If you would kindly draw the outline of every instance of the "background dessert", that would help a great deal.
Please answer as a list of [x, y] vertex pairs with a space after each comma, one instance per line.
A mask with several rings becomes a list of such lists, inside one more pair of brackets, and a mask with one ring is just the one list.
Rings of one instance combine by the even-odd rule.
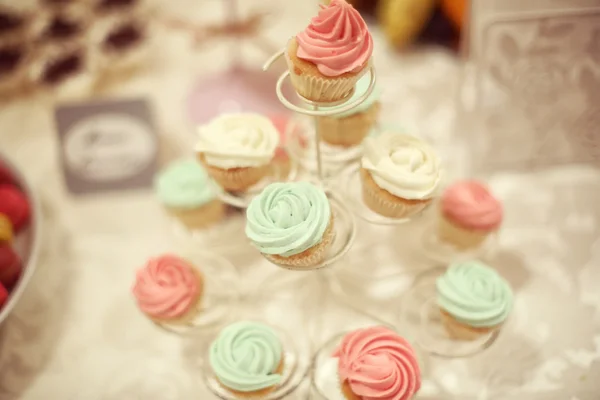
[[259, 398], [274, 390], [281, 383], [284, 364], [284, 356], [282, 344], [275, 331], [269, 326], [261, 323], [248, 321], [239, 321], [224, 328], [210, 346], [209, 357], [210, 365], [220, 384], [229, 391], [241, 397]]
[[235, 191], [243, 191], [261, 180], [269, 174], [272, 161], [280, 141], [279, 132], [270, 120], [262, 115], [251, 113], [239, 113], [235, 114], [223, 114], [215, 118], [207, 124], [199, 128], [199, 138], [195, 149], [199, 160], [205, 167], [209, 175], [221, 186], [226, 190]]
[[0, 184], [0, 213], [4, 214], [11, 222], [13, 230], [17, 233], [26, 226], [29, 221], [31, 213], [29, 202], [24, 193], [17, 187], [9, 184]]
[[327, 6], [322, 6], [317, 16], [312, 19], [308, 27], [289, 41], [286, 51], [286, 57], [292, 84], [300, 95], [309, 100], [319, 102], [335, 102], [344, 98], [354, 86], [358, 80], [367, 70], [373, 50], [373, 42], [366, 24], [358, 12], [344, 0], [334, 0]]
[[440, 206], [440, 216], [438, 226], [438, 235], [440, 239], [460, 249], [467, 249], [479, 246], [493, 233], [499, 229], [503, 218], [503, 209], [501, 204], [484, 184], [472, 180], [456, 182], [445, 189], [441, 197]]
[[220, 221], [223, 217], [226, 210], [225, 206], [217, 197], [210, 183], [210, 178], [204, 168], [195, 159], [182, 159], [171, 163], [156, 176], [154, 185], [156, 193], [160, 201], [170, 213], [189, 229], [206, 228]]
[[191, 263], [177, 256], [167, 254], [150, 259], [144, 267], [137, 272], [133, 292], [137, 303], [140, 310], [156, 323], [162, 323], [179, 325], [190, 323], [199, 312], [202, 298], [204, 280], [202, 275]]
[[451, 338], [462, 340], [475, 340], [500, 328], [509, 315], [513, 305], [513, 292], [508, 282], [493, 269], [479, 261], [471, 261], [451, 265], [445, 273], [436, 280], [437, 300], [445, 327]]
[[278, 265], [282, 265], [292, 268], [307, 268], [319, 264], [324, 258], [334, 239], [334, 217], [327, 197], [323, 190], [308, 182], [291, 182], [287, 183], [273, 183], [268, 186], [257, 196], [252, 200], [246, 212], [246, 234], [254, 246], [269, 260]]
[[412, 399], [421, 387], [421, 372], [415, 351], [408, 341], [390, 329], [382, 326], [376, 326], [356, 330], [346, 334], [332, 356], [338, 358], [338, 373], [341, 391], [346, 399], [350, 400], [373, 399], [381, 399], [408, 400]]
[[422, 211], [432, 200], [437, 194], [441, 178], [441, 170], [440, 161], [433, 148], [423, 141], [415, 137], [391, 131], [387, 131], [375, 137], [367, 137], [364, 142], [364, 154], [361, 160], [361, 168], [360, 173], [362, 185], [364, 202], [371, 210], [381, 215], [392, 218], [400, 218], [409, 217]]
[[[317, 117], [317, 126], [321, 133], [321, 138], [329, 144], [347, 147], [358, 145], [369, 134], [376, 123], [379, 115], [380, 107], [379, 99], [381, 94], [380, 88], [376, 85], [371, 93], [364, 102], [352, 109], [341, 113], [326, 117]], [[354, 94], [348, 101], [349, 104], [359, 99], [368, 89], [370, 84], [371, 76], [366, 73], [357, 83]], [[342, 106], [337, 107], [321, 107], [320, 109], [326, 111], [334, 111]]]

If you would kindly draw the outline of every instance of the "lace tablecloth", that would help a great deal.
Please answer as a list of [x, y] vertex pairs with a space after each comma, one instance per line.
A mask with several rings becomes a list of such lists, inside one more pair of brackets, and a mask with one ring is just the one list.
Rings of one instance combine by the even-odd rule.
[[[43, 100], [26, 100], [8, 105], [0, 113], [0, 148], [14, 159], [39, 192], [45, 214], [43, 249], [37, 272], [13, 315], [4, 323], [0, 332], [0, 399], [157, 400], [209, 399], [198, 369], [194, 340], [180, 338], [156, 329], [136, 309], [129, 292], [135, 271], [148, 257], [166, 250], [192, 255], [197, 244], [176, 236], [150, 192], [115, 193], [79, 199], [66, 194], [60, 173], [51, 109]], [[533, 173], [494, 174], [487, 179], [506, 206], [506, 221], [499, 238], [499, 249], [488, 261], [509, 279], [516, 292], [516, 306], [512, 317], [496, 343], [486, 351], [471, 358], [456, 360], [430, 358], [425, 364], [426, 378], [419, 399], [495, 399], [594, 400], [600, 395], [600, 225], [600, 171], [583, 167], [562, 167]], [[407, 286], [416, 273], [436, 265], [421, 258], [410, 240], [428, 219], [395, 228], [374, 227], [360, 222], [356, 244], [334, 270], [361, 271], [373, 276], [353, 297], [361, 299], [361, 310], [377, 315], [378, 321], [340, 303], [328, 288], [324, 273], [300, 275], [278, 270], [263, 260], [245, 241], [241, 232], [243, 217], [235, 214], [210, 240], [225, 234], [235, 246], [213, 248], [237, 266], [244, 289], [244, 313], [267, 316], [281, 324], [292, 327], [311, 344], [309, 352], [341, 330], [376, 322], [397, 322], [402, 292], [385, 294], [377, 270], [395, 267]], [[452, 53], [438, 49], [422, 49], [405, 56], [388, 51], [379, 29], [373, 29], [377, 45], [375, 59], [380, 81], [385, 89], [383, 119], [430, 139], [443, 156], [451, 175], [463, 175], [467, 151], [452, 134], [455, 115], [454, 90], [459, 82], [460, 63]], [[228, 45], [218, 44], [190, 53], [186, 37], [161, 33], [158, 44], [163, 57], [148, 74], [119, 87], [115, 94], [145, 94], [153, 100], [162, 137], [175, 149], [188, 146], [192, 137], [183, 102], [194, 79], [218, 71], [223, 65], [213, 60], [227, 60]], [[313, 14], [302, 2], [273, 3], [282, 16], [268, 25], [265, 35], [280, 44]], [[217, 15], [220, 2], [179, 1], [191, 19]], [[307, 398], [308, 380], [289, 398]], [[261, 62], [266, 54], [246, 54], [250, 62]], [[246, 1], [244, 7], [267, 6], [264, 2]], [[370, 285], [377, 286], [368, 297], [359, 297]]]

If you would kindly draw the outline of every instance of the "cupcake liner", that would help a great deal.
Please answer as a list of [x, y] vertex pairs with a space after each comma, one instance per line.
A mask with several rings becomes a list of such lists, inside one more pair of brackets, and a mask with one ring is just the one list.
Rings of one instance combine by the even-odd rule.
[[340, 383], [340, 388], [341, 392], [346, 399], [349, 400], [362, 400], [361, 397], [360, 397], [353, 393], [351, 389], [348, 381], [345, 381]]
[[453, 339], [467, 341], [474, 341], [500, 328], [500, 326], [486, 327], [472, 327], [459, 322], [449, 314], [443, 310], [439, 310], [441, 311], [442, 322], [449, 336]]
[[493, 231], [479, 231], [463, 228], [450, 220], [441, 214], [438, 224], [438, 237], [443, 241], [450, 244], [458, 249], [469, 249], [481, 246]]
[[169, 212], [173, 215], [185, 226], [189, 229], [197, 229], [206, 228], [214, 225], [221, 221], [225, 215], [226, 209], [225, 205], [220, 200], [216, 199], [204, 205], [192, 209], [180, 208], [168, 208]]
[[335, 238], [334, 221], [334, 217], [332, 215], [328, 226], [325, 231], [321, 242], [310, 248], [300, 253], [288, 257], [284, 257], [279, 255], [263, 254], [264, 257], [271, 262], [278, 265], [284, 266], [290, 269], [309, 269], [319, 264], [326, 258], [327, 252], [333, 243]]
[[[228, 387], [219, 381], [219, 384], [226, 390], [231, 393], [240, 398], [259, 399], [264, 397], [275, 390], [278, 386], [276, 385], [259, 390], [248, 392], [243, 392], [234, 390]], [[285, 359], [282, 352], [282, 357], [279, 365], [274, 373], [277, 374], [283, 374], [284, 369], [285, 365]]]
[[362, 185], [362, 189], [363, 200], [367, 207], [376, 213], [389, 218], [407, 218], [422, 212], [428, 205], [432, 199], [422, 200], [410, 200], [401, 198], [393, 195], [386, 190], [379, 187], [373, 179], [370, 173], [361, 167], [360, 174]]
[[202, 274], [198, 269], [193, 268], [193, 272], [196, 276], [200, 284], [200, 290], [195, 303], [193, 304], [187, 312], [180, 316], [176, 318], [168, 319], [158, 318], [148, 315], [149, 318], [154, 322], [158, 324], [173, 325], [181, 326], [184, 325], [191, 325], [192, 322], [202, 310], [202, 301], [204, 290], [204, 279]]
[[286, 50], [286, 60], [290, 74], [290, 79], [293, 86], [298, 94], [308, 100], [316, 102], [331, 103], [339, 101], [345, 98], [354, 87], [359, 79], [369, 70], [368, 66], [357, 73], [349, 73], [336, 77], [325, 77], [316, 73], [302, 69], [290, 55], [290, 51], [295, 51], [295, 39], [292, 39]]
[[198, 157], [199, 160], [213, 180], [219, 184], [222, 188], [228, 191], [241, 192], [246, 190], [267, 176], [271, 170], [271, 165], [269, 164], [258, 167], [247, 167], [228, 169], [223, 169], [207, 164], [204, 156], [200, 153]]
[[365, 111], [346, 117], [341, 118], [331, 117], [317, 117], [317, 126], [321, 133], [321, 138], [326, 142], [333, 145], [345, 147], [350, 147], [359, 145], [366, 136], [368, 136], [376, 122], [379, 112], [380, 107], [379, 103], [374, 103], [370, 108]]

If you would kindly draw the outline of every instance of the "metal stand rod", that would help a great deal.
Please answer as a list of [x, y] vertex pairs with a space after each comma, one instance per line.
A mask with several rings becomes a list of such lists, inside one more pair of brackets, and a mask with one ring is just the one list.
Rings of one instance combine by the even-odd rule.
[[[224, 11], [229, 24], [234, 27], [239, 21], [239, 7], [238, 0], [226, 0], [224, 3], [225, 9]], [[242, 63], [242, 47], [240, 42], [242, 38], [240, 37], [239, 33], [235, 32], [233, 39], [233, 43], [231, 46], [231, 58], [233, 67], [236, 68], [240, 67]]]
[[[314, 123], [315, 135], [315, 147], [317, 167], [317, 176], [320, 184], [323, 185], [323, 179], [324, 179], [322, 167], [321, 141], [321, 133], [319, 128], [319, 124], [318, 122], [319, 116], [313, 116]], [[314, 104], [312, 107], [314, 111], [319, 111], [318, 105]]]

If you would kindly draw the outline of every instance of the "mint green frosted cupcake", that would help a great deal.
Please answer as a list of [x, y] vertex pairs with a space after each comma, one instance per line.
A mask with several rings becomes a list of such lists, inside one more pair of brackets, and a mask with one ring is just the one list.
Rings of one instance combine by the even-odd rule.
[[452, 264], [444, 274], [438, 278], [436, 283], [437, 295], [437, 303], [440, 309], [446, 330], [451, 337], [461, 340], [475, 340], [500, 328], [510, 314], [513, 304], [513, 292], [508, 282], [493, 269], [478, 261], [465, 262]]
[[211, 345], [209, 353], [209, 363], [219, 383], [227, 390], [241, 397], [260, 398], [275, 389], [282, 381], [282, 375], [284, 364], [283, 346], [275, 331], [267, 325], [255, 322], [242, 321], [230, 325], [223, 329]]
[[[376, 86], [372, 92], [363, 103], [352, 109], [336, 115], [327, 117], [318, 117], [317, 123], [324, 141], [330, 144], [339, 146], [348, 147], [359, 145], [366, 136], [370, 133], [378, 118], [380, 109], [379, 99], [381, 94], [380, 88]], [[370, 83], [370, 75], [366, 74], [357, 83], [354, 94], [348, 102], [348, 104], [356, 100], [367, 91]], [[340, 109], [344, 105], [333, 107], [322, 107], [321, 110], [331, 110]]]
[[198, 162], [192, 159], [174, 161], [158, 174], [154, 183], [156, 193], [159, 199], [169, 212], [190, 229], [204, 228], [219, 222], [225, 214], [225, 206], [217, 197], [211, 186], [208, 174]]
[[315, 266], [322, 262], [334, 239], [334, 232], [333, 228], [334, 220], [329, 201], [323, 190], [308, 182], [272, 183], [252, 200], [247, 210], [246, 235], [265, 257], [273, 263], [291, 268], [304, 269]]

